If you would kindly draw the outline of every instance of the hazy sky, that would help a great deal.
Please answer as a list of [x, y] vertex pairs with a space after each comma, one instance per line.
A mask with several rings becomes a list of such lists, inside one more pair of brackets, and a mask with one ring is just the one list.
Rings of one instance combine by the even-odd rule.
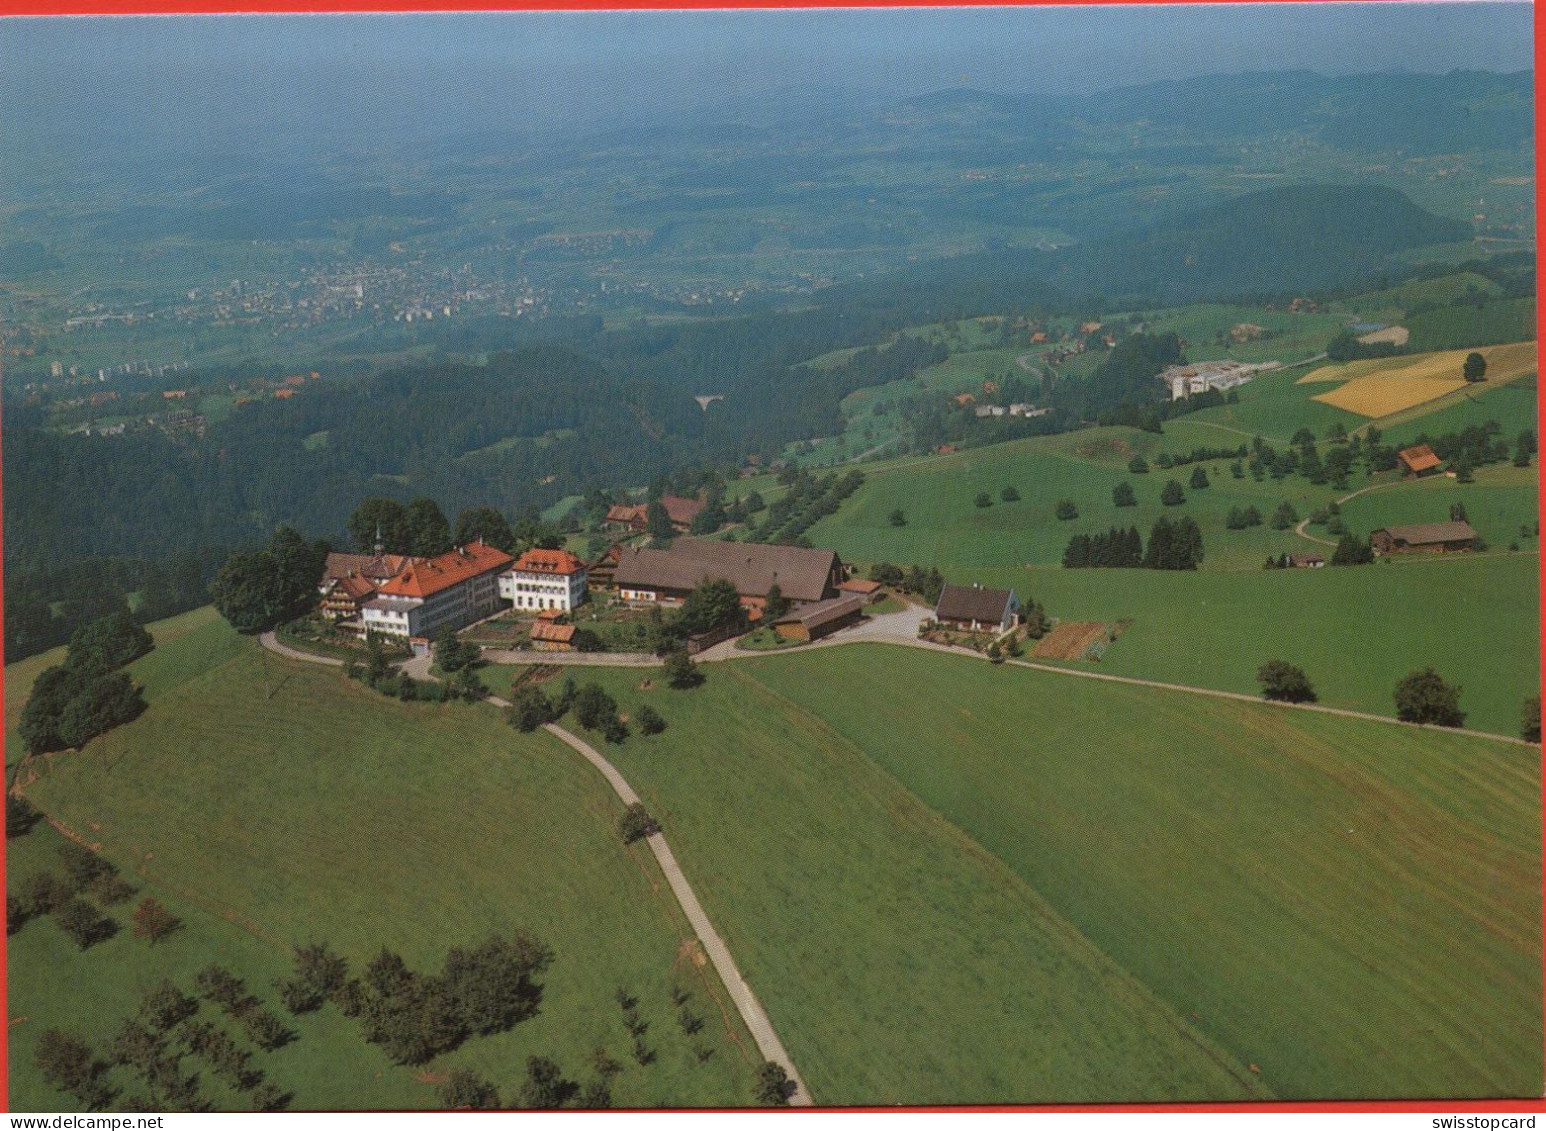
[[12, 124], [31, 107], [76, 119], [131, 104], [172, 115], [246, 117], [262, 109], [301, 124], [335, 125], [386, 104], [439, 118], [443, 127], [496, 115], [535, 121], [645, 109], [667, 112], [820, 88], [840, 88], [871, 95], [912, 94], [961, 85], [997, 91], [1079, 92], [1197, 74], [1305, 68], [1325, 73], [1475, 69], [1515, 71], [1531, 67], [1531, 9], [1529, 3], [1381, 3], [875, 10], [85, 18], [0, 21], [0, 100]]

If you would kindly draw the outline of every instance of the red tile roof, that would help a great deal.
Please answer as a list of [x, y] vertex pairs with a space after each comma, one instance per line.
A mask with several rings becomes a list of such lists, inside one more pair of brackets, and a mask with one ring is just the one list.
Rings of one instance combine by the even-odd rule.
[[563, 643], [571, 642], [576, 630], [574, 625], [560, 625], [545, 623], [538, 623], [533, 626], [530, 636], [533, 641], [541, 641]]
[[1397, 456], [1409, 469], [1415, 472], [1438, 467], [1442, 462], [1428, 445], [1419, 445], [1400, 451]]
[[520, 571], [558, 575], [570, 575], [583, 571], [586, 567], [580, 559], [568, 551], [533, 548], [525, 551], [515, 560], [513, 568]]
[[618, 504], [609, 506], [606, 517], [606, 521], [623, 523], [644, 522], [646, 517], [646, 507], [642, 505], [624, 505]]
[[510, 565], [513, 559], [507, 554], [491, 546], [475, 543], [421, 563], [417, 563], [398, 576], [386, 582], [379, 591], [382, 596], [426, 598], [462, 582]]
[[660, 500], [672, 524], [690, 525], [693, 520], [704, 508], [705, 504], [699, 500], [670, 495], [664, 495]]
[[881, 588], [881, 583], [877, 581], [859, 578], [853, 578], [845, 581], [838, 586], [838, 590], [867, 595], [872, 594]]

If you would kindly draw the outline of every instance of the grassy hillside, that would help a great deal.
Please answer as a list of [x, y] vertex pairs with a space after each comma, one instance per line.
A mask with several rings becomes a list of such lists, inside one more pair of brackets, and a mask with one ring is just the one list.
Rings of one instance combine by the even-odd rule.
[[[1136, 525], [1144, 537], [1158, 517], [1189, 515], [1201, 526], [1207, 551], [1204, 569], [1258, 569], [1266, 556], [1305, 547], [1291, 532], [1271, 530], [1270, 524], [1239, 531], [1226, 530], [1227, 511], [1254, 505], [1267, 519], [1281, 502], [1290, 501], [1301, 516], [1335, 498], [1335, 492], [1294, 476], [1277, 482], [1231, 478], [1227, 460], [1207, 462], [1211, 487], [1187, 491], [1185, 504], [1166, 508], [1158, 498], [1169, 478], [1188, 485], [1192, 467], [1134, 475], [1126, 467], [1135, 453], [1152, 460], [1156, 452], [1189, 453], [1195, 446], [1233, 446], [1247, 438], [1185, 422], [1167, 424], [1164, 437], [1128, 428], [1102, 428], [972, 449], [945, 457], [922, 457], [865, 465], [866, 483], [833, 515], [819, 521], [807, 534], [814, 544], [834, 549], [847, 560], [936, 563], [943, 571], [986, 566], [1058, 565], [1071, 535]], [[1133, 486], [1139, 506], [1116, 507], [1112, 489], [1125, 481]], [[1056, 518], [1056, 504], [1064, 499], [1075, 502], [1079, 516], [1071, 521]], [[1022, 498], [1015, 503], [1000, 500], [1004, 487], [1013, 485]], [[988, 492], [993, 505], [982, 509], [973, 502], [980, 492]], [[901, 508], [907, 525], [892, 526], [890, 514]]]
[[[1531, 750], [1456, 736], [1085, 681], [880, 646], [851, 646], [714, 666], [703, 689], [638, 692], [639, 673], [601, 673], [626, 712], [648, 698], [671, 723], [658, 739], [630, 739], [616, 757], [703, 878], [702, 895], [725, 922], [819, 1096], [874, 1098], [876, 1089], [1037, 1097], [1094, 1077], [1108, 1097], [1127, 1094], [1167, 1028], [1153, 1008], [1148, 1041], [1093, 1011], [1138, 996], [1069, 976], [1070, 939], [1091, 942], [1224, 1053], [1219, 1066], [1257, 1065], [1260, 1083], [1280, 1097], [1539, 1094], [1541, 1079], [1539, 755]], [[1079, 1014], [1103, 1035], [1071, 1061], [1062, 1049]]]
[[[28, 924], [11, 943], [11, 1013], [30, 1019], [12, 1030], [12, 1099], [19, 1105], [56, 1110], [62, 1102], [32, 1074], [31, 1045], [43, 1028], [60, 1024], [103, 1039], [136, 1004], [140, 990], [164, 974], [182, 978], [213, 958], [226, 962], [272, 1001], [269, 980], [286, 966], [291, 945], [324, 939], [359, 967], [385, 944], [418, 968], [437, 968], [449, 946], [478, 941], [493, 931], [529, 930], [555, 947], [541, 1014], [504, 1035], [475, 1039], [420, 1073], [394, 1067], [330, 1008], [302, 1027], [302, 1040], [275, 1057], [274, 1076], [294, 1089], [298, 1107], [415, 1107], [435, 1104], [433, 1081], [450, 1066], [470, 1066], [511, 1092], [520, 1083], [527, 1054], [552, 1055], [573, 1077], [586, 1078], [588, 1052], [603, 1042], [629, 1066], [612, 1086], [620, 1106], [732, 1104], [749, 1100], [754, 1049], [739, 1023], [711, 1000], [724, 992], [682, 956], [686, 928], [646, 849], [624, 849], [613, 830], [621, 807], [603, 782], [565, 747], [544, 735], [520, 736], [488, 708], [402, 704], [345, 681], [338, 671], [268, 657], [205, 610], [179, 619], [180, 638], [158, 631], [159, 648], [132, 667], [151, 705], [140, 719], [55, 762], [26, 792], [42, 809], [93, 840], [144, 892], [165, 900], [190, 926], [153, 950], [124, 933], [106, 945], [78, 954], [48, 921]], [[635, 991], [660, 1058], [646, 1069], [633, 1065], [613, 993], [620, 983]], [[700, 1065], [674, 1022], [668, 991], [674, 982], [689, 988], [710, 1024], [700, 1036], [716, 1053]], [[28, 875], [27, 855], [48, 829], [38, 829], [12, 859], [11, 882]]]
[[[715, 665], [705, 686], [689, 693], [664, 690], [657, 673], [598, 671], [583, 674], [604, 682], [628, 713], [649, 701], [670, 721], [664, 734], [606, 749], [664, 825], [679, 856], [817, 1098], [837, 1104], [1210, 1098], [1242, 1098], [1268, 1094], [1241, 1064], [1091, 946], [1020, 876], [897, 784], [817, 715], [746, 675], [745, 662]], [[890, 648], [880, 655], [847, 648], [835, 651], [871, 681], [867, 700], [884, 700]], [[641, 674], [655, 675], [655, 690], [638, 691]]]
[[1344, 505], [1343, 516], [1350, 529], [1362, 533], [1390, 525], [1447, 521], [1452, 504], [1464, 505], [1468, 521], [1483, 535], [1492, 550], [1502, 550], [1512, 543], [1518, 543], [1521, 549], [1538, 549], [1538, 539], [1521, 535], [1521, 527], [1531, 528], [1538, 519], [1538, 476], [1536, 468], [1524, 469], [1504, 466], [1483, 469], [1472, 484], [1459, 484], [1449, 477], [1436, 477], [1362, 495]]
[[1521, 703], [1539, 687], [1538, 557], [1532, 553], [1423, 559], [1352, 568], [1228, 573], [1169, 573], [1141, 570], [962, 570], [961, 580], [1012, 586], [1042, 602], [1052, 616], [1078, 620], [1134, 622], [1098, 664], [1100, 671], [1256, 694], [1255, 670], [1266, 660], [1279, 657], [1304, 667], [1327, 705], [1393, 716], [1393, 686], [1406, 673], [1430, 665], [1464, 688], [1461, 703], [1471, 727], [1512, 735], [1518, 732]]

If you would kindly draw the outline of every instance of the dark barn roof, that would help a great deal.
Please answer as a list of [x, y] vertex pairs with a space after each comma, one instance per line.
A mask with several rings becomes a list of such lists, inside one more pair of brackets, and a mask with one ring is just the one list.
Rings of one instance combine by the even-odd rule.
[[613, 581], [620, 588], [690, 590], [704, 580], [723, 579], [732, 582], [741, 596], [765, 597], [775, 582], [786, 599], [801, 601], [819, 601], [827, 596], [834, 570], [841, 569], [836, 554], [828, 550], [684, 538], [676, 540], [669, 549], [624, 547]]
[[1477, 537], [1477, 532], [1468, 522], [1460, 521], [1387, 527], [1383, 529], [1392, 539], [1411, 545], [1423, 545], [1472, 540]]
[[1004, 589], [987, 589], [976, 586], [956, 586], [947, 584], [943, 588], [936, 606], [936, 618], [941, 619], [990, 623], [1000, 623], [1005, 617], [1013, 591]]
[[782, 616], [773, 621], [774, 625], [797, 623], [804, 625], [809, 630], [814, 630], [860, 611], [865, 607], [864, 595], [851, 595], [818, 602]]

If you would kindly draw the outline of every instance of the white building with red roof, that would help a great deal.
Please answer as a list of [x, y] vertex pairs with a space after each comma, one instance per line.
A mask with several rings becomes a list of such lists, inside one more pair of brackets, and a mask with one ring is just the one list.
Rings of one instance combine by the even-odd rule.
[[499, 579], [499, 597], [511, 602], [513, 608], [520, 610], [553, 610], [570, 611], [583, 602], [587, 589], [587, 567], [583, 561], [568, 551], [532, 548], [525, 551]]
[[428, 640], [445, 627], [460, 628], [498, 612], [500, 605], [500, 576], [513, 563], [511, 556], [480, 541], [427, 560], [417, 560], [380, 586], [375, 597], [365, 604], [361, 615], [366, 630], [402, 638]]

